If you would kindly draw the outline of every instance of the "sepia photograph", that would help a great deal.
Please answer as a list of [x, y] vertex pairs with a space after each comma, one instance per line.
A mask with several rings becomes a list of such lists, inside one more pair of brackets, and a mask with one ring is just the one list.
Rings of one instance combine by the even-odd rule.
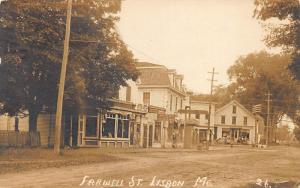
[[300, 188], [300, 0], [0, 0], [0, 188], [83, 188], [87, 187], [116, 188]]

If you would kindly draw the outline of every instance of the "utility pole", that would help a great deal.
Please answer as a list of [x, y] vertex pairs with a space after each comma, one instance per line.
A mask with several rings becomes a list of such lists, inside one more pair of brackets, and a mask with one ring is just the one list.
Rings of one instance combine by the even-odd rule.
[[265, 95], [267, 95], [267, 101], [266, 99], [267, 105], [267, 123], [266, 128], [267, 126], [266, 133], [266, 144], [268, 147], [269, 135], [269, 122], [270, 108], [270, 103], [271, 99], [269, 98], [273, 95], [269, 92]]
[[64, 50], [62, 63], [61, 70], [58, 95], [57, 103], [56, 116], [55, 133], [55, 137], [54, 152], [57, 154], [62, 154], [62, 151], [60, 147], [61, 143], [61, 126], [62, 114], [63, 100], [65, 81], [66, 73], [66, 69], [68, 60], [69, 48], [70, 28], [71, 22], [72, 4], [72, 0], [68, 0], [67, 10], [66, 27], [64, 45]]
[[214, 83], [214, 82], [218, 80], [214, 80], [214, 78], [215, 74], [219, 74], [216, 72], [215, 73], [215, 69], [214, 67], [212, 72], [207, 72], [212, 75], [211, 79], [209, 80], [211, 83], [210, 93], [209, 106], [208, 127], [208, 131], [209, 137], [207, 143], [207, 149], [209, 149], [209, 145], [210, 145], [212, 140], [211, 135], [211, 125], [210, 127], [211, 121], [211, 112], [212, 98]]

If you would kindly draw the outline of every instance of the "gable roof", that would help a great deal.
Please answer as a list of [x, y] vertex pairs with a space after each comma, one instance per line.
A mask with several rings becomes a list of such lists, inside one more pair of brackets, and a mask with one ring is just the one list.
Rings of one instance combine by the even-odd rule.
[[247, 113], [253, 117], [255, 117], [254, 114], [253, 114], [241, 104], [237, 101], [235, 100], [233, 100], [231, 101], [222, 107], [217, 110], [216, 110], [215, 114], [221, 111], [229, 106], [233, 104], [235, 104], [245, 111]]

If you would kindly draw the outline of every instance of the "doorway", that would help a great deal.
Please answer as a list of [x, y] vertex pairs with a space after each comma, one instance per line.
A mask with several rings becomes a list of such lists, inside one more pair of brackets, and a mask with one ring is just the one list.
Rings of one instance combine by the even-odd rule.
[[149, 128], [149, 143], [148, 147], [152, 147], [153, 139], [153, 125], [150, 125]]
[[148, 142], [148, 138], [147, 140], [148, 136], [148, 127], [149, 126], [145, 125], [143, 127], [143, 147], [146, 148], [147, 148]]

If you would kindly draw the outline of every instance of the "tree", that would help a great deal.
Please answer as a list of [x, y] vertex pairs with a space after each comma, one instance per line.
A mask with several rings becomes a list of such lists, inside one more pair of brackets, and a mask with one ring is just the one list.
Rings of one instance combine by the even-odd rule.
[[212, 101], [212, 102], [216, 103], [216, 108], [222, 107], [233, 99], [234, 99], [234, 94], [233, 96], [234, 90], [233, 92], [234, 88], [231, 86], [218, 85], [214, 87], [212, 97], [208, 94], [193, 94], [191, 97], [191, 99], [195, 100], [206, 101], [210, 101], [210, 97]]
[[[287, 55], [273, 55], [263, 51], [258, 53], [253, 53], [239, 58], [228, 70], [228, 74], [231, 81], [230, 87], [233, 95], [243, 104], [251, 110], [252, 105], [259, 104], [263, 104], [266, 110], [266, 93], [270, 92], [272, 96], [271, 106], [272, 122], [273, 125], [277, 124], [284, 114], [286, 114], [293, 119], [297, 116], [297, 109], [299, 109], [300, 103], [298, 99], [299, 89], [299, 82], [293, 79], [292, 74], [287, 67], [291, 62], [291, 58]], [[266, 113], [265, 109], [262, 115], [266, 118]]]
[[294, 129], [294, 133], [297, 140], [300, 142], [300, 128], [298, 127]]
[[[36, 131], [37, 116], [45, 106], [54, 108], [56, 103], [59, 75], [63, 49], [63, 41], [65, 26], [66, 4], [60, 0], [11, 0], [0, 2], [0, 55], [1, 59], [0, 70], [0, 103], [2, 104], [1, 113], [8, 113], [12, 115], [28, 111], [29, 119], [29, 131]], [[115, 22], [119, 20], [117, 14], [120, 10], [121, 0], [112, 1], [94, 0], [81, 0], [74, 4], [71, 26], [71, 37], [68, 68], [66, 82], [65, 97], [65, 109], [78, 109], [92, 105], [98, 108], [108, 108], [111, 104], [108, 99], [116, 93], [121, 85], [126, 85], [126, 79], [136, 79], [138, 75], [131, 52], [127, 50], [126, 46], [121, 40], [115, 28]]]
[[255, 5], [254, 16], [258, 19], [264, 21], [274, 21], [268, 25], [267, 29], [269, 33], [265, 38], [266, 44], [270, 47], [283, 47], [284, 51], [291, 54], [293, 61], [290, 65], [290, 68], [294, 74], [294, 76], [300, 81], [300, 5], [299, 0], [255, 0]]
[[276, 128], [276, 140], [280, 141], [281, 142], [289, 142], [291, 138], [291, 132], [290, 134], [289, 129], [287, 125], [283, 126], [280, 126]]

